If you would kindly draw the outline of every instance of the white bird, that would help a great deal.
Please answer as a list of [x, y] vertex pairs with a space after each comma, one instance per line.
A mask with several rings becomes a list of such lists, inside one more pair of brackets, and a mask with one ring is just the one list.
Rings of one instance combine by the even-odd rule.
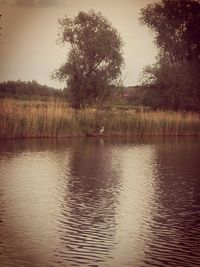
[[101, 135], [104, 131], [104, 125], [99, 131], [99, 132]]
[[97, 137], [102, 135], [104, 131], [104, 126], [102, 127], [99, 129], [98, 129], [91, 131], [84, 130], [86, 135], [86, 136]]

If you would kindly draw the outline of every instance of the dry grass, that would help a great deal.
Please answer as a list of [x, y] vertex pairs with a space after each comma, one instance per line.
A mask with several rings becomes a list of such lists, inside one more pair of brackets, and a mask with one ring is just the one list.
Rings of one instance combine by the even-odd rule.
[[29, 101], [25, 102], [13, 100], [1, 100], [0, 105], [0, 138], [36, 137], [65, 137], [80, 136], [84, 135], [84, 129], [94, 129], [103, 125], [105, 128], [105, 135], [133, 135], [142, 136], [146, 135], [157, 136], [200, 136], [200, 119], [199, 114], [193, 113], [169, 112], [165, 112], [161, 111], [157, 112], [137, 112], [126, 110], [128, 111], [106, 111], [90, 109], [75, 111], [67, 106], [64, 102], [49, 102]]

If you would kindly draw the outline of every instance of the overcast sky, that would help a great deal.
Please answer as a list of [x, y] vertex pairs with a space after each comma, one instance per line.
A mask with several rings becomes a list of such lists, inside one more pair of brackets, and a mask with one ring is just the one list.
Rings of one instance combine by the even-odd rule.
[[63, 87], [64, 85], [56, 81], [51, 80], [50, 76], [53, 71], [66, 61], [66, 48], [58, 46], [56, 42], [58, 30], [58, 24], [57, 20], [66, 14], [70, 17], [76, 16], [80, 10], [87, 11], [91, 8], [102, 12], [120, 33], [124, 42], [124, 48], [125, 68], [123, 72], [124, 85], [137, 85], [142, 71], [145, 65], [154, 63], [157, 50], [153, 43], [153, 37], [149, 29], [144, 26], [139, 25], [138, 20], [140, 9], [149, 3], [155, 1], [149, 0], [56, 0], [0, 0], [0, 10], [2, 17], [0, 22], [1, 26], [0, 49], [0, 81], [15, 80], [19, 79], [24, 80], [36, 80], [40, 83], [59, 88]]

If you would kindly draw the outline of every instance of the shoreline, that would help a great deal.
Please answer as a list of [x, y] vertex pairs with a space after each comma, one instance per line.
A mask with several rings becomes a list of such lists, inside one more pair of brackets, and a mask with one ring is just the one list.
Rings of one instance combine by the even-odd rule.
[[71, 135], [61, 136], [30, 136], [6, 137], [2, 137], [0, 138], [0, 142], [6, 141], [9, 140], [27, 140], [36, 139], [34, 140], [41, 139], [50, 140], [50, 139], [54, 140], [75, 139], [99, 139], [118, 138], [152, 138], [152, 139], [156, 138], [160, 139], [165, 138], [169, 139], [172, 138], [185, 139], [189, 138], [200, 139], [200, 135], [155, 135], [147, 134], [141, 135], [121, 134], [111, 134], [113, 133], [105, 135], [97, 136], [89, 136], [89, 137], [84, 134]]

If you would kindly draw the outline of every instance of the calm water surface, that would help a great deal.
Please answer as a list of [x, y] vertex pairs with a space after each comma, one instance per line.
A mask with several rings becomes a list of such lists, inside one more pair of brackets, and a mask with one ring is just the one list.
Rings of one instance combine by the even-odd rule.
[[133, 267], [166, 266], [185, 267], [200, 266], [200, 143], [198, 139], [135, 140], [109, 139], [89, 139], [49, 140], [23, 140], [0, 142], [0, 267], [56, 267], [63, 266], [118, 267], [129, 266]]

